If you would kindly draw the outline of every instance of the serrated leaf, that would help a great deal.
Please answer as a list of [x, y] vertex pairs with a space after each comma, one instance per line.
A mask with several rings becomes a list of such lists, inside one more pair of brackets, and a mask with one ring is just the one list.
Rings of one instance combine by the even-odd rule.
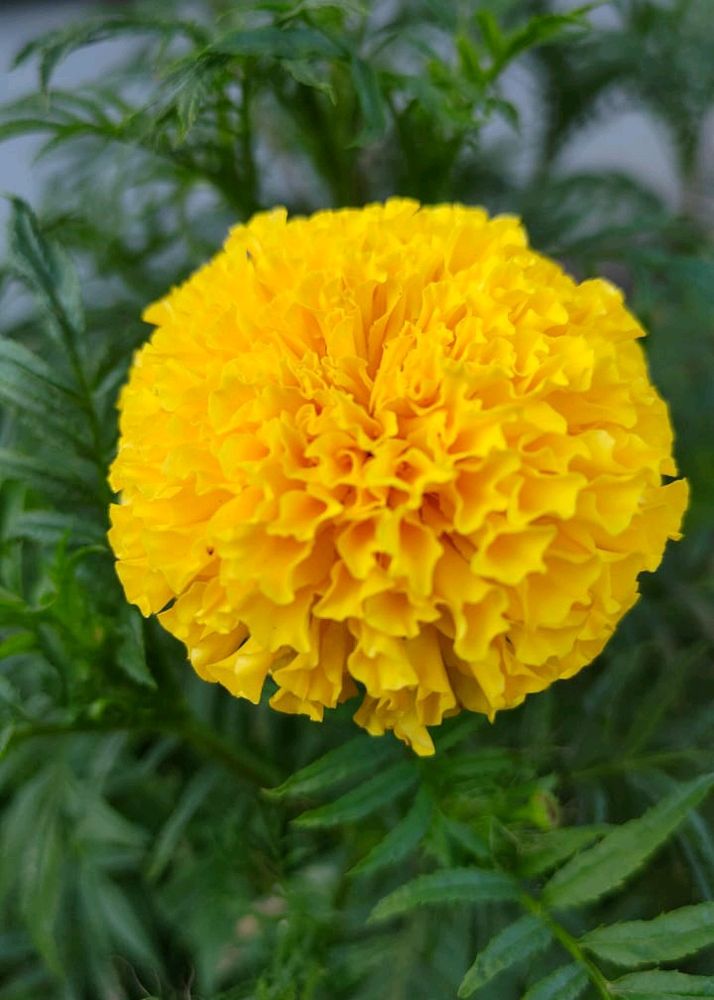
[[123, 603], [118, 631], [119, 641], [117, 652], [117, 663], [132, 680], [145, 687], [156, 689], [156, 682], [147, 664], [142, 621], [141, 617], [135, 609]]
[[714, 903], [708, 902], [681, 908], [647, 921], [641, 920], [618, 923], [591, 931], [581, 939], [581, 945], [599, 957], [618, 965], [631, 967], [647, 963], [660, 963], [678, 960], [714, 943]]
[[695, 1000], [702, 997], [714, 997], [714, 977], [708, 977], [685, 974], [680, 972], [656, 971], [629, 974], [610, 984], [610, 990], [613, 996], [630, 998], [628, 1000]]
[[426, 788], [421, 786], [411, 808], [407, 813], [369, 853], [356, 865], [352, 868], [350, 874], [370, 874], [403, 860], [416, 848], [428, 828], [433, 809], [433, 802]]
[[4, 448], [0, 448], [0, 480], [14, 480], [34, 488], [51, 496], [73, 494], [86, 501], [87, 493], [96, 493], [97, 487], [96, 470], [89, 463], [70, 455], [54, 455], [50, 456], [26, 455]]
[[388, 122], [387, 107], [381, 90], [377, 73], [369, 63], [355, 56], [350, 61], [350, 69], [352, 81], [362, 117], [363, 125], [361, 130], [354, 140], [354, 146], [366, 146], [382, 138], [387, 129]]
[[392, 754], [394, 748], [385, 740], [368, 736], [359, 736], [330, 751], [295, 773], [278, 787], [265, 791], [269, 797], [282, 798], [297, 798], [324, 792], [349, 778], [356, 778], [378, 766], [380, 762]]
[[603, 836], [611, 828], [604, 824], [550, 830], [542, 834], [532, 846], [524, 850], [519, 861], [518, 872], [525, 877], [539, 876], [561, 864], [574, 854], [591, 844], [595, 840]]
[[517, 900], [519, 896], [519, 885], [505, 873], [490, 870], [469, 868], [456, 868], [420, 876], [395, 890], [377, 904], [370, 915], [370, 921], [385, 920], [423, 906], [459, 903], [472, 903]]
[[302, 814], [293, 821], [295, 825], [306, 829], [331, 827], [356, 821], [370, 814], [383, 805], [413, 787], [418, 778], [418, 773], [414, 764], [410, 761], [392, 765], [361, 784], [358, 788], [352, 790], [330, 803]]
[[45, 238], [30, 207], [21, 198], [11, 197], [12, 210], [10, 224], [10, 264], [36, 291], [48, 312], [58, 320], [65, 334], [80, 334], [84, 328], [84, 317], [79, 282], [76, 272], [64, 249], [56, 243]]
[[534, 916], [526, 915], [494, 936], [480, 953], [464, 977], [458, 990], [458, 998], [466, 998], [471, 996], [503, 971], [515, 964], [527, 960], [547, 947], [551, 941], [550, 932], [541, 920]]
[[164, 20], [142, 16], [123, 15], [119, 18], [90, 18], [50, 32], [32, 40], [20, 50], [14, 60], [13, 66], [17, 66], [36, 56], [40, 61], [40, 83], [43, 90], [47, 89], [52, 75], [57, 66], [73, 52], [80, 48], [124, 35], [151, 32], [169, 36], [182, 32], [198, 42], [204, 39], [204, 32], [198, 25], [173, 19]]
[[545, 905], [557, 909], [580, 905], [597, 899], [616, 888], [643, 865], [685, 819], [690, 811], [698, 806], [714, 785], [714, 775], [709, 774], [684, 784], [641, 817], [624, 824], [607, 835], [594, 847], [580, 853], [555, 874], [545, 887], [542, 898]]
[[582, 965], [572, 964], [560, 968], [537, 982], [524, 995], [523, 1000], [578, 1000], [588, 983], [588, 976]]

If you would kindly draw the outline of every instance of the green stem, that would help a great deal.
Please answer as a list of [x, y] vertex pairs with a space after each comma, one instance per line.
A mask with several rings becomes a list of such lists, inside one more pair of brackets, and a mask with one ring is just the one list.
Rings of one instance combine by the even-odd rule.
[[551, 914], [539, 901], [527, 894], [523, 894], [521, 898], [522, 905], [545, 924], [553, 936], [578, 964], [584, 968], [597, 995], [602, 1000], [612, 1000], [608, 982], [598, 967], [585, 953], [578, 942]]

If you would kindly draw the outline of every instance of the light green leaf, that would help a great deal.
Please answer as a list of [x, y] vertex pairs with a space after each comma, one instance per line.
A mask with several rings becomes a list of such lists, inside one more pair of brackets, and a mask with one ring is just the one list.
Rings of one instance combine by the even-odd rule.
[[708, 794], [714, 785], [714, 775], [708, 774], [683, 784], [640, 818], [627, 822], [607, 835], [595, 846], [577, 855], [553, 876], [544, 889], [542, 900], [546, 906], [557, 909], [580, 905], [594, 900], [617, 888], [622, 882], [640, 868]]
[[558, 829], [545, 832], [530, 846], [523, 851], [518, 868], [520, 874], [526, 877], [538, 876], [558, 866], [574, 854], [605, 834], [610, 828], [604, 824]]
[[648, 921], [641, 920], [618, 923], [591, 931], [581, 939], [581, 944], [599, 957], [615, 964], [630, 967], [648, 963], [660, 963], [678, 960], [714, 943], [714, 903], [708, 902], [681, 908]]
[[331, 827], [356, 821], [370, 814], [383, 805], [411, 788], [417, 782], [418, 772], [413, 763], [409, 761], [392, 765], [333, 802], [303, 813], [292, 822], [299, 827], [309, 829], [321, 827]]
[[551, 941], [551, 934], [541, 920], [534, 916], [526, 915], [494, 936], [480, 953], [464, 977], [458, 991], [458, 998], [468, 998], [506, 969], [518, 962], [525, 961], [546, 948]]
[[422, 786], [418, 791], [411, 809], [363, 859], [351, 869], [351, 874], [370, 874], [383, 868], [401, 861], [411, 853], [417, 846], [428, 828], [433, 808], [433, 802], [426, 788]]
[[385, 920], [423, 906], [459, 903], [473, 903], [518, 900], [519, 896], [519, 885], [503, 872], [470, 868], [455, 868], [420, 876], [395, 890], [377, 904], [370, 917], [370, 921]]
[[588, 983], [588, 976], [582, 965], [572, 964], [558, 969], [533, 985], [524, 996], [522, 1000], [578, 1000]]
[[648, 972], [630, 974], [621, 978], [610, 984], [610, 989], [614, 997], [625, 997], [631, 1000], [695, 1000], [702, 997], [714, 997], [714, 977], [707, 977], [657, 970]]
[[295, 773], [278, 787], [265, 791], [269, 797], [282, 798], [296, 798], [323, 792], [349, 778], [356, 778], [366, 772], [375, 770], [383, 760], [393, 752], [393, 747], [385, 740], [368, 736], [359, 736], [330, 751]]

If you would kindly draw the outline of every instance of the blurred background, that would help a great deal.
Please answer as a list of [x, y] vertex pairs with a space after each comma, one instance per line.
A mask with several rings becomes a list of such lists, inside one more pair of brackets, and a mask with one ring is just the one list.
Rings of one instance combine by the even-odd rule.
[[[636, 106], [621, 92], [609, 95], [596, 120], [575, 134], [572, 141], [559, 153], [557, 167], [564, 172], [586, 170], [622, 171], [644, 183], [674, 209], [684, 196], [670, 137], [654, 111]], [[102, 4], [64, 0], [37, 2], [30, 0], [5, 0], [0, 7], [0, 95], [9, 100], [28, 91], [34, 83], [35, 70], [29, 63], [13, 70], [11, 66], [15, 55], [25, 43], [39, 34], [71, 23], [100, 9], [116, 11], [125, 5], [119, 0]], [[34, 161], [42, 140], [23, 137], [7, 143], [0, 151], [0, 166], [3, 190], [31, 199], [37, 195], [44, 177], [42, 164]], [[73, 54], [58, 70], [56, 84], [63, 87], [78, 86], [94, 77], [99, 66], [108, 69], [125, 57], [132, 44], [123, 40], [112, 40]], [[713, 108], [701, 121], [702, 135], [698, 153], [697, 174], [686, 195], [698, 210], [714, 218], [714, 199], [712, 180], [714, 169], [714, 112]], [[533, 103], [534, 82], [531, 74], [522, 67], [514, 67], [507, 74], [503, 86], [516, 104], [530, 106], [537, 117], [537, 104]], [[615, 29], [622, 20], [613, 5], [606, 3], [591, 15], [592, 22]], [[526, 164], [529, 159], [528, 134], [537, 131], [524, 120], [519, 155]], [[495, 143], [502, 139], [508, 128], [500, 122], [491, 126], [487, 138]], [[559, 0], [552, 8], [564, 11], [576, 9], [580, 5], [572, 0]], [[0, 223], [7, 219], [7, 207], [0, 204]], [[388, 11], [391, 0], [381, 0], [379, 6]]]

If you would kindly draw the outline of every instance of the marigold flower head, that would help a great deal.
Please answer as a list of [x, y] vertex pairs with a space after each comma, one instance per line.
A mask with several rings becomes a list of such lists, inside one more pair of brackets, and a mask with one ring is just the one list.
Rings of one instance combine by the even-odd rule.
[[520, 221], [457, 205], [427, 207], [399, 198], [380, 205], [291, 219], [279, 208], [234, 228], [220, 254], [144, 314], [157, 329], [138, 355], [121, 398], [121, 438], [110, 481], [122, 498], [112, 509], [111, 541], [127, 598], [184, 642], [197, 674], [257, 703], [268, 674], [277, 686], [271, 705], [322, 720], [324, 710], [359, 692], [364, 696], [355, 720], [375, 735], [391, 730], [421, 754], [434, 752], [427, 728], [464, 708], [490, 715], [578, 671], [598, 654], [638, 594], [638, 573], [658, 567], [667, 538], [676, 538], [687, 499], [686, 482], [661, 480], [676, 475], [667, 409], [650, 382], [638, 338], [644, 334], [615, 287], [600, 279], [577, 284], [555, 263], [530, 249]]

